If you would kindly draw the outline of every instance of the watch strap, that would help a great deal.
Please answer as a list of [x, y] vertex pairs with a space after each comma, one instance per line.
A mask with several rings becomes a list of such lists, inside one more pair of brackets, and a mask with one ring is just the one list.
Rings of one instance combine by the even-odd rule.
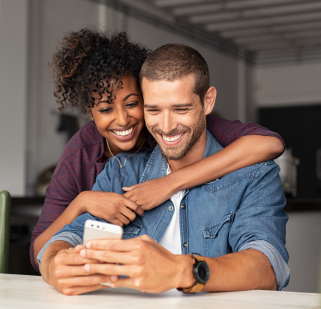
[[[187, 288], [178, 288], [177, 290], [181, 291], [185, 293], [189, 293], [191, 294], [200, 292], [203, 289], [204, 285], [203, 283], [197, 282], [198, 283], [193, 283], [195, 284], [191, 287]], [[200, 256], [197, 256], [197, 259], [193, 254], [189, 254], [192, 258], [194, 260], [193, 265], [201, 261], [205, 261], [204, 257]]]

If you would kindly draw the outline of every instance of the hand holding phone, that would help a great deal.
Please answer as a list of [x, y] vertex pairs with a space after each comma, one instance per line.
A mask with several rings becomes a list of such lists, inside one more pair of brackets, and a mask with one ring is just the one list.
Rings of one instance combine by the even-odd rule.
[[[104, 239], [121, 239], [122, 237], [123, 232], [123, 228], [120, 226], [93, 220], [87, 220], [85, 223], [84, 228], [83, 245], [85, 249], [86, 247], [87, 242], [91, 240]], [[106, 282], [100, 284], [104, 285], [109, 286], [112, 284], [110, 282]]]

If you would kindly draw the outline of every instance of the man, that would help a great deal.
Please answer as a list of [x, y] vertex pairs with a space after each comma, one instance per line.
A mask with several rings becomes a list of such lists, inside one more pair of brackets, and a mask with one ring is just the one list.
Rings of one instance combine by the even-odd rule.
[[[285, 246], [285, 228], [287, 217], [283, 210], [285, 199], [282, 192], [278, 166], [270, 161], [236, 171], [212, 182], [175, 194], [170, 200], [138, 217], [125, 227], [122, 240], [100, 240], [89, 242], [84, 250], [81, 246], [84, 226], [86, 219], [102, 220], [85, 213], [66, 226], [49, 241], [39, 254], [40, 271], [45, 280], [64, 294], [79, 294], [103, 288], [101, 283], [108, 282], [112, 287], [125, 286], [147, 292], [160, 292], [177, 287], [186, 292], [261, 289], [281, 290], [289, 281], [288, 256]], [[110, 160], [105, 169], [98, 177], [93, 190], [112, 191], [123, 195], [122, 188], [162, 176], [213, 154], [222, 148], [206, 129], [206, 115], [211, 112], [215, 104], [216, 92], [215, 87], [209, 87], [209, 74], [206, 62], [196, 50], [182, 44], [169, 44], [159, 48], [148, 57], [141, 70], [141, 86], [144, 97], [145, 120], [147, 128], [159, 144], [152, 153], [142, 152], [129, 157], [125, 166], [121, 169], [117, 160]], [[119, 154], [118, 157], [122, 163], [128, 155]]]

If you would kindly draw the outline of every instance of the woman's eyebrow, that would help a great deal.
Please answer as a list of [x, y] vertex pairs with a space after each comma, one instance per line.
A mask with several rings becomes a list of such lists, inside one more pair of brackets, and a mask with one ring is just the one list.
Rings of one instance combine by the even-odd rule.
[[103, 100], [99, 101], [96, 105], [97, 106], [101, 103], [113, 104], [113, 100], [112, 102], [108, 102], [107, 100]]
[[135, 93], [130, 93], [132, 94], [129, 94], [123, 98], [123, 101], [126, 101], [129, 97], [134, 95], [135, 96], [139, 97], [139, 95]]

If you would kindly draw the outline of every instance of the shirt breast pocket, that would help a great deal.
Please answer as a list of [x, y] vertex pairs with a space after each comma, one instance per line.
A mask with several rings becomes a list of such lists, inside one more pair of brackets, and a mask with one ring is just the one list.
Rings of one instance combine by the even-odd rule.
[[229, 253], [232, 251], [228, 241], [229, 233], [231, 226], [233, 222], [233, 212], [229, 212], [216, 224], [203, 228], [203, 234], [205, 241], [205, 248], [206, 256], [211, 257], [217, 257]]
[[138, 237], [142, 227], [142, 225], [134, 221], [135, 222], [132, 222], [126, 226], [124, 227], [123, 232], [123, 239], [129, 239], [133, 238]]

